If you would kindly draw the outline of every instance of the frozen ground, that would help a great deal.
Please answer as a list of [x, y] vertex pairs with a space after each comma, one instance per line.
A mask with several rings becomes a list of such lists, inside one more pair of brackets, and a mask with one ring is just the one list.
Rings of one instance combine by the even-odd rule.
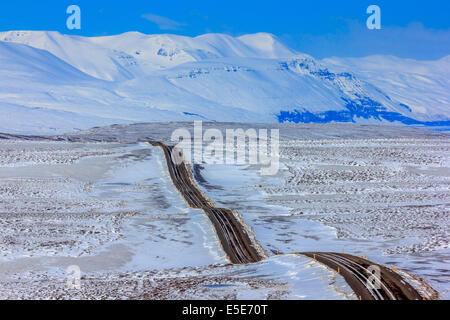
[[441, 298], [450, 299], [450, 276], [450, 211], [450, 140], [446, 138], [401, 138], [378, 139], [283, 139], [280, 146], [281, 168], [277, 176], [260, 176], [258, 167], [243, 165], [206, 165], [196, 166], [194, 173], [203, 190], [221, 206], [232, 208], [241, 213], [245, 222], [253, 229], [257, 239], [269, 251], [286, 253], [299, 251], [343, 251], [358, 255], [366, 255], [371, 260], [404, 269], [425, 279], [440, 292]]
[[[118, 125], [54, 137], [24, 137], [18, 142], [9, 134], [0, 134], [0, 221], [2, 232], [0, 239], [0, 298], [255, 298], [354, 298], [340, 276], [306, 258], [279, 255], [250, 266], [227, 265], [209, 222], [203, 214], [187, 207], [168, 177], [161, 152], [138, 142], [148, 138], [169, 142], [174, 129], [182, 127], [192, 130], [192, 123], [158, 123], [154, 124]], [[442, 298], [449, 299], [449, 223], [448, 219], [449, 137], [447, 133], [408, 128], [336, 124], [323, 125], [204, 123], [204, 129], [249, 128], [280, 128], [282, 164], [278, 176], [261, 177], [257, 167], [243, 166], [204, 165], [195, 168], [194, 173], [201, 186], [217, 203], [238, 210], [255, 233], [258, 240], [269, 252], [289, 252], [313, 250], [328, 250], [362, 254], [375, 261], [395, 266], [427, 279], [440, 293]], [[80, 265], [83, 277], [81, 291], [66, 289], [66, 267], [75, 264]]]
[[64, 272], [15, 274], [1, 280], [0, 299], [159, 299], [225, 299], [229, 300], [238, 299], [356, 299], [342, 277], [309, 259], [297, 256], [272, 257], [273, 258], [251, 265], [242, 265], [218, 264], [201, 267], [189, 267], [142, 271], [90, 273], [82, 276], [81, 289], [69, 289], [66, 284], [67, 276]]
[[[251, 266], [229, 266], [204, 212], [190, 209], [173, 186], [168, 175], [162, 151], [145, 143], [34, 141], [0, 140], [0, 266], [0, 298], [14, 299], [21, 298], [61, 299], [78, 298], [161, 298], [199, 298], [338, 299], [355, 298], [341, 277], [307, 258], [295, 257], [275, 257]], [[83, 276], [81, 290], [68, 289], [66, 268], [71, 265], [79, 266]]]

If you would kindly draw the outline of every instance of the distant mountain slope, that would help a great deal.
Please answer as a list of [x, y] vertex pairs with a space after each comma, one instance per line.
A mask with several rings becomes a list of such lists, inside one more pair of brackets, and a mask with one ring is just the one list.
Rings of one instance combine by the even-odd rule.
[[274, 36], [267, 34], [261, 34], [249, 35], [237, 38], [222, 34], [206, 34], [193, 38], [174, 35], [147, 35], [136, 32], [129, 32], [115, 36], [97, 37], [84, 37], [64, 35], [57, 32], [45, 31], [9, 31], [0, 33], [0, 41], [20, 43], [51, 52], [57, 57], [91, 76], [106, 80], [123, 80], [150, 73], [155, 70], [172, 67], [184, 63], [211, 59], [237, 57], [250, 58], [277, 58], [294, 56], [295, 52], [287, 48], [276, 40]]
[[371, 57], [363, 59], [329, 59], [320, 62], [309, 56], [294, 51], [281, 44], [273, 35], [262, 33], [237, 37], [219, 34], [207, 34], [193, 38], [173, 35], [147, 35], [131, 32], [115, 36], [90, 38], [63, 35], [56, 32], [36, 31], [10, 31], [0, 33], [0, 110], [10, 115], [0, 120], [0, 130], [33, 133], [58, 133], [86, 128], [99, 124], [156, 121], [185, 121], [198, 120], [254, 122], [343, 122], [436, 125], [446, 124], [449, 119], [449, 80], [445, 76], [449, 70], [449, 59], [433, 62], [420, 62], [387, 57]]
[[448, 120], [450, 111], [450, 55], [437, 61], [418, 61], [410, 59], [402, 59], [390, 56], [372, 56], [364, 58], [339, 58], [325, 59], [323, 62], [337, 70], [350, 70], [361, 79], [370, 83], [382, 90], [392, 98], [402, 104], [406, 108], [410, 108], [417, 118], [422, 119], [437, 119]]

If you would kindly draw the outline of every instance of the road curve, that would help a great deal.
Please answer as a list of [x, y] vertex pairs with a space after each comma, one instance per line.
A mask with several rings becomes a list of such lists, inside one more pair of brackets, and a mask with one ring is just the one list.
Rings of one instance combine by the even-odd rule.
[[358, 297], [363, 300], [422, 300], [421, 295], [398, 274], [391, 269], [366, 259], [348, 254], [329, 252], [307, 252], [302, 254], [310, 257], [340, 273]]
[[[204, 211], [212, 222], [222, 246], [231, 263], [240, 264], [257, 262], [264, 259], [264, 255], [255, 248], [258, 244], [253, 243], [242, 225], [231, 210], [223, 208], [217, 208], [214, 204], [197, 186], [193, 179], [189, 164], [183, 161], [178, 164], [172, 161], [172, 152], [180, 152], [160, 141], [147, 141], [150, 145], [161, 148], [164, 153], [172, 182], [190, 206]], [[358, 297], [362, 300], [415, 300], [422, 299], [421, 295], [398, 274], [384, 266], [350, 254], [327, 252], [304, 252], [300, 254], [310, 257], [340, 273]]]
[[172, 161], [172, 154], [174, 148], [161, 142], [149, 141], [150, 145], [160, 147], [164, 152], [170, 176], [175, 186], [187, 202], [193, 208], [202, 209], [207, 215], [213, 224], [222, 246], [231, 263], [240, 264], [257, 262], [261, 260], [265, 257], [255, 247], [247, 233], [242, 225], [231, 210], [223, 208], [217, 208], [212, 201], [205, 196], [199, 189], [194, 182], [190, 168], [188, 164], [184, 162], [177, 164]]

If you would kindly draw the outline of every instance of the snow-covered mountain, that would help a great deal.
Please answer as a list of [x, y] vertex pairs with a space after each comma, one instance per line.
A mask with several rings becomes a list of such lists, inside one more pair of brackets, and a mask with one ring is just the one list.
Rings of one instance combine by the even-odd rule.
[[323, 62], [336, 70], [350, 70], [362, 80], [369, 82], [387, 94], [394, 100], [410, 108], [415, 114], [421, 114], [423, 118], [436, 119], [448, 119], [450, 108], [450, 55], [436, 61], [419, 61], [408, 59], [402, 59], [391, 56], [373, 56], [362, 58], [335, 58], [325, 59]]
[[113, 123], [156, 121], [187, 121], [196, 120], [258, 122], [292, 121], [297, 122], [325, 122], [338, 121], [366, 123], [387, 123], [439, 125], [446, 124], [450, 118], [449, 98], [449, 81], [445, 76], [450, 64], [448, 58], [433, 62], [422, 62], [386, 57], [372, 57], [364, 59], [330, 59], [319, 62], [310, 56], [296, 52], [283, 45], [273, 35], [262, 33], [236, 37], [220, 34], [208, 34], [192, 38], [172, 35], [146, 35], [135, 32], [105, 37], [84, 37], [63, 35], [57, 32], [21, 31], [0, 32], [0, 131], [31, 133], [57, 133]]

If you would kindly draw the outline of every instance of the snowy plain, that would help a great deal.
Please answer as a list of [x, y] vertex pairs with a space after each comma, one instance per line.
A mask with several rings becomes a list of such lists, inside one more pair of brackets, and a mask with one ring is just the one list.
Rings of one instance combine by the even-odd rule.
[[[0, 223], [2, 230], [0, 238], [0, 297], [7, 299], [70, 299], [79, 298], [102, 299], [200, 299], [221, 298], [253, 299], [355, 299], [354, 295], [341, 276], [307, 258], [295, 256], [274, 257], [253, 265], [235, 266], [229, 264], [207, 217], [202, 211], [189, 208], [171, 182], [162, 151], [144, 143], [34, 141], [0, 140], [0, 177]], [[82, 273], [82, 289], [68, 289], [66, 267], [77, 264]]]
[[[363, 255], [374, 261], [396, 266], [423, 278], [439, 292], [441, 298], [448, 298], [449, 278], [448, 223], [448, 133], [410, 128], [339, 124], [320, 125], [204, 123], [204, 128], [280, 128], [282, 160], [278, 176], [261, 177], [257, 166], [202, 165], [193, 167], [193, 174], [201, 187], [217, 204], [236, 209], [271, 257], [259, 263], [246, 266], [228, 265], [205, 215], [188, 208], [168, 177], [161, 152], [142, 143], [146, 139], [169, 141], [173, 130], [182, 127], [192, 130], [192, 123], [154, 123], [149, 124], [117, 125], [50, 137], [25, 137], [2, 134], [0, 168], [2, 227], [6, 232], [2, 239], [1, 296], [7, 298], [122, 298], [177, 299], [190, 298], [355, 299], [350, 289], [334, 272], [308, 259], [286, 253], [311, 250], [331, 250]], [[66, 266], [78, 263], [83, 271], [83, 290], [75, 291], [66, 288]]]
[[450, 164], [449, 159], [450, 139], [376, 139], [343, 139], [283, 140], [280, 147], [280, 170], [276, 176], [260, 176], [258, 166], [205, 164], [197, 165], [194, 174], [203, 191], [221, 206], [230, 208], [240, 213], [243, 219], [252, 230], [262, 246], [273, 254], [319, 251], [345, 252], [359, 256], [366, 255], [368, 259], [390, 266], [394, 266], [424, 279], [434, 287], [444, 299], [450, 298], [450, 216]]

